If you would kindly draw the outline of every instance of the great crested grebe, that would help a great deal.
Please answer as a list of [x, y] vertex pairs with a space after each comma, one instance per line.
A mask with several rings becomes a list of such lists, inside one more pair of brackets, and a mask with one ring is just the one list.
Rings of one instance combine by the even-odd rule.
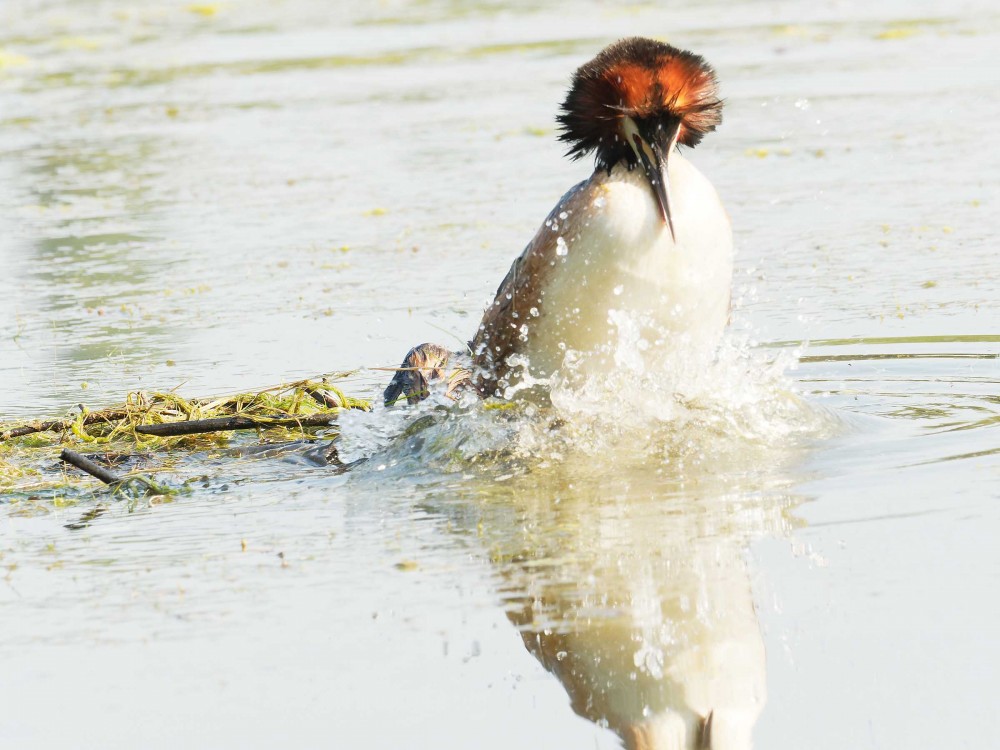
[[[578, 159], [594, 152], [596, 165], [590, 178], [573, 187], [560, 200], [505, 277], [469, 345], [470, 361], [449, 373], [449, 395], [471, 384], [483, 397], [510, 395], [510, 386], [549, 378], [562, 367], [568, 351], [574, 353], [574, 367], [585, 375], [607, 374], [615, 367], [614, 349], [621, 316], [631, 317], [640, 328], [645, 352], [652, 362], [679, 349], [712, 352], [721, 337], [729, 316], [732, 270], [732, 233], [729, 219], [713, 186], [677, 149], [679, 145], [694, 147], [722, 121], [715, 71], [700, 56], [647, 38], [627, 38], [610, 45], [576, 71], [558, 119], [571, 158]], [[426, 396], [431, 382], [446, 376], [456, 356], [440, 345], [424, 344], [410, 350], [383, 396], [387, 406], [405, 397], [411, 404]]]

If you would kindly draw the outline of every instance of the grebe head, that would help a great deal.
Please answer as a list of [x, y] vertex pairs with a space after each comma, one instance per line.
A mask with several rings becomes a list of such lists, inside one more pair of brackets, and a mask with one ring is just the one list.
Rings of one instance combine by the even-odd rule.
[[718, 97], [716, 73], [701, 56], [650, 39], [635, 37], [621, 40], [609, 46], [577, 70], [558, 119], [562, 129], [561, 140], [570, 144], [568, 155], [575, 159], [596, 151], [596, 166], [610, 171], [621, 161], [630, 170], [641, 164], [656, 197], [662, 218], [674, 236], [667, 169], [669, 156], [677, 144], [693, 147], [721, 122], [722, 101]]

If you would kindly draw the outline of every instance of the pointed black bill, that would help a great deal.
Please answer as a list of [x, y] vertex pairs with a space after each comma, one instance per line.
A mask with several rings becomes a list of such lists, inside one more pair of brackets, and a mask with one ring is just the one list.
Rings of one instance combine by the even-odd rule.
[[681, 124], [679, 120], [667, 128], [659, 123], [651, 133], [640, 127], [640, 133], [634, 133], [632, 137], [638, 154], [657, 201], [663, 222], [668, 226], [672, 238], [676, 243], [676, 235], [671, 211], [670, 190], [668, 172], [670, 154], [675, 148]]
[[697, 746], [700, 750], [712, 750], [712, 729], [714, 714], [714, 708], [705, 717], [701, 719], [698, 729]]

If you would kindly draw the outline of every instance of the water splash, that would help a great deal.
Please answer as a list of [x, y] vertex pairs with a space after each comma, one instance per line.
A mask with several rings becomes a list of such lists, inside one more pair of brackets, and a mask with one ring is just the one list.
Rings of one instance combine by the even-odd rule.
[[[482, 402], [470, 393], [456, 403], [445, 397], [443, 386], [416, 407], [380, 409], [371, 413], [353, 412], [342, 417], [340, 454], [346, 462], [371, 457], [379, 470], [404, 465], [409, 470], [469, 471], [474, 465], [515, 472], [563, 459], [569, 453], [646, 466], [710, 461], [739, 456], [748, 464], [763, 460], [768, 452], [789, 450], [839, 431], [841, 422], [836, 416], [800, 395], [785, 373], [797, 363], [796, 353], [754, 350], [748, 338], [730, 333], [714, 351], [687, 345], [681, 336], [664, 332], [651, 335], [648, 319], [612, 310], [608, 317], [617, 334], [602, 355], [615, 364], [599, 375], [589, 366], [591, 356], [567, 350], [561, 369], [545, 380], [530, 377], [526, 361], [514, 361], [524, 375], [506, 391], [509, 402]], [[540, 389], [546, 394], [545, 400], [536, 398]]]

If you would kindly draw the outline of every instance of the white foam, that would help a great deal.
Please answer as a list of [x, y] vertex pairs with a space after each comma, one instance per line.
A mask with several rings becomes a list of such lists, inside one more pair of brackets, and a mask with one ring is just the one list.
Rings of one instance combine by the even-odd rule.
[[[390, 463], [404, 461], [411, 472], [417, 466], [454, 471], [498, 463], [523, 467], [560, 460], [568, 453], [582, 453], [609, 459], [651, 463], [706, 462], [725, 456], [750, 464], [766, 461], [769, 454], [793, 450], [805, 443], [834, 433], [841, 424], [832, 414], [800, 395], [785, 372], [796, 364], [796, 353], [753, 349], [748, 338], [730, 333], [713, 353], [678, 345], [669, 347], [650, 340], [648, 319], [613, 311], [610, 317], [618, 333], [610, 351], [588, 354], [567, 350], [561, 368], [548, 379], [523, 378], [505, 392], [510, 403], [482, 402], [470, 392], [457, 404], [444, 396], [444, 384], [436, 384], [430, 397], [416, 406], [381, 408], [370, 413], [352, 412], [342, 414], [340, 454], [345, 462], [380, 455]], [[613, 356], [616, 365], [608, 375], [595, 376], [585, 365], [587, 356]], [[548, 403], [540, 403], [536, 396], [540, 389], [548, 394]], [[527, 371], [526, 362], [512, 362]]]

